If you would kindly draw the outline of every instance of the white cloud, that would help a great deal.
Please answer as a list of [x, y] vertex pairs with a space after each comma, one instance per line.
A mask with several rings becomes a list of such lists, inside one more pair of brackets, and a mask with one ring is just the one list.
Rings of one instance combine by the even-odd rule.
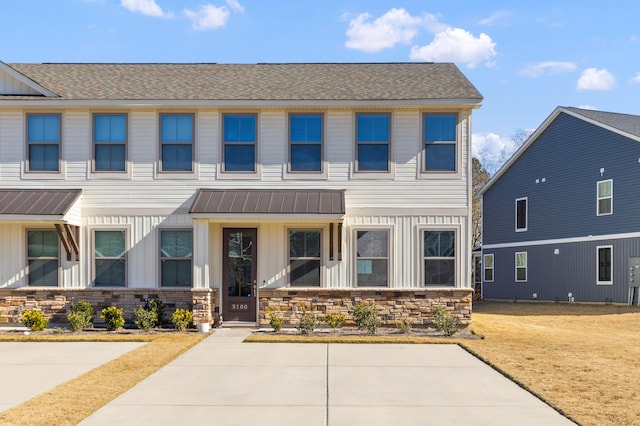
[[485, 18], [483, 18], [477, 21], [477, 25], [493, 25], [499, 22], [499, 21], [503, 21], [509, 18], [513, 13], [509, 11], [501, 10], [502, 11], [497, 11]]
[[584, 70], [577, 82], [577, 90], [609, 90], [613, 88], [615, 83], [615, 77], [608, 70], [604, 69], [589, 68]]
[[375, 52], [392, 47], [399, 43], [408, 44], [413, 40], [418, 33], [418, 28], [423, 21], [436, 20], [432, 15], [428, 15], [424, 18], [411, 16], [406, 10], [393, 8], [378, 18], [371, 20], [372, 16], [368, 13], [364, 13], [351, 20], [347, 31], [347, 39], [345, 46], [352, 49], [361, 50], [367, 52]]
[[520, 70], [520, 74], [534, 78], [546, 75], [551, 75], [569, 72], [577, 70], [577, 66], [574, 62], [558, 61], [548, 61], [546, 62], [541, 62], [534, 64], [528, 66]]
[[423, 46], [413, 46], [410, 53], [410, 58], [414, 60], [418, 60], [440, 62], [456, 62], [463, 63], [472, 68], [484, 61], [487, 66], [492, 66], [490, 59], [497, 55], [495, 49], [496, 44], [488, 35], [481, 33], [479, 37], [474, 37], [470, 32], [460, 28], [448, 28], [441, 32], [437, 33], [434, 39], [430, 44]]
[[183, 10], [184, 15], [192, 21], [192, 28], [195, 30], [206, 30], [215, 29], [226, 25], [230, 15], [229, 9], [225, 6], [218, 7], [210, 4], [201, 5], [197, 11], [186, 9]]
[[163, 11], [161, 7], [153, 0], [121, 0], [121, 6], [126, 9], [132, 12], [140, 13], [147, 16], [168, 18], [173, 17], [173, 13]]
[[226, 0], [226, 1], [228, 5], [232, 10], [236, 12], [243, 13], [244, 11], [244, 6], [239, 3], [239, 1], [235, 0]]
[[592, 110], [596, 110], [597, 112], [598, 108], [597, 107], [586, 104], [584, 105], [578, 106], [578, 108], [583, 109]]
[[636, 72], [635, 76], [634, 77], [630, 79], [629, 83], [632, 84], [640, 84], [640, 72]]
[[504, 137], [494, 133], [472, 134], [472, 156], [479, 159], [483, 167], [492, 175], [509, 159], [536, 129], [527, 129], [518, 132], [517, 134], [511, 137]]

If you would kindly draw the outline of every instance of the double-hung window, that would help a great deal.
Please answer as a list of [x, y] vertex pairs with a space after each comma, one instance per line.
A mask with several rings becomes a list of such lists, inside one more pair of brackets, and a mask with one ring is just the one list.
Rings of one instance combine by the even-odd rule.
[[160, 241], [161, 286], [175, 286], [190, 287], [192, 284], [192, 230], [162, 230], [160, 233]]
[[516, 226], [515, 228], [516, 232], [520, 232], [527, 231], [528, 227], [528, 198], [520, 198], [515, 200], [515, 220]]
[[455, 243], [456, 235], [455, 231], [451, 230], [434, 231], [430, 230], [424, 230], [424, 285], [433, 285], [454, 286], [456, 277], [455, 271], [456, 257]]
[[606, 180], [597, 182], [597, 215], [608, 215], [612, 214], [613, 202], [613, 182], [610, 178], [610, 180]]
[[356, 171], [361, 172], [388, 172], [390, 169], [390, 114], [386, 113], [357, 113], [356, 148]]
[[194, 114], [160, 114], [160, 121], [161, 168], [162, 172], [189, 172], [193, 171], [194, 119]]
[[61, 120], [60, 114], [27, 114], [27, 143], [28, 171], [33, 172], [60, 172], [60, 164]]
[[289, 114], [289, 166], [291, 172], [322, 172], [323, 121], [323, 114]]
[[389, 280], [389, 230], [356, 230], [356, 237], [357, 241], [356, 266], [357, 270], [356, 277], [357, 286], [388, 286]]
[[58, 286], [59, 251], [58, 236], [56, 231], [52, 230], [28, 230], [27, 235], [28, 286]]
[[423, 116], [424, 169], [425, 172], [455, 172], [456, 168], [457, 114], [429, 114]]
[[485, 254], [483, 257], [483, 281], [488, 282], [494, 282], [494, 254]]
[[93, 121], [94, 162], [94, 171], [99, 172], [124, 172], [126, 168], [127, 122], [127, 114], [93, 114]]
[[515, 252], [515, 282], [527, 282], [527, 252]]
[[609, 245], [610, 246], [600, 246], [596, 247], [597, 253], [597, 284], [602, 285], [613, 284], [612, 275], [613, 246]]
[[223, 159], [225, 172], [256, 172], [256, 144], [257, 140], [256, 125], [256, 114], [225, 114], [223, 117]]
[[322, 234], [320, 230], [303, 230], [298, 229], [289, 231], [289, 280], [291, 286], [302, 287], [319, 287], [321, 284], [321, 236]]
[[126, 249], [125, 244], [126, 238], [126, 232], [123, 230], [94, 230], [94, 286], [117, 287], [126, 285]]

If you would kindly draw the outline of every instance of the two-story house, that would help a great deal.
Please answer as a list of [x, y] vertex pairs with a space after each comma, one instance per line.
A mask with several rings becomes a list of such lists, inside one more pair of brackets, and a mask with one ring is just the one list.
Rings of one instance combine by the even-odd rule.
[[301, 309], [346, 312], [356, 299], [376, 303], [386, 323], [409, 316], [416, 325], [428, 322], [432, 304], [446, 304], [464, 324], [471, 314], [470, 249], [470, 142], [472, 110], [481, 106], [482, 96], [453, 63], [305, 64], [0, 64], [0, 317], [15, 322], [21, 307], [37, 307], [59, 319], [73, 300], [86, 299], [99, 308], [112, 305], [124, 306], [126, 315], [149, 298], [160, 298], [167, 306], [193, 309], [198, 323], [220, 320], [267, 324], [269, 311], [276, 311], [293, 324]]
[[637, 275], [635, 286], [640, 283], [640, 237], [638, 183], [640, 179], [640, 116], [559, 106], [506, 163], [482, 190], [483, 212], [483, 297], [491, 299], [604, 302], [627, 302], [630, 294], [630, 270]]

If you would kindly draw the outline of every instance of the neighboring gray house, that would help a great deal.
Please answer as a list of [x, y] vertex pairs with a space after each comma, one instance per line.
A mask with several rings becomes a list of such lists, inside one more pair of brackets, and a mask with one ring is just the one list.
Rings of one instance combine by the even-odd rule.
[[431, 305], [445, 305], [464, 324], [471, 320], [471, 116], [483, 97], [453, 63], [313, 64], [0, 64], [0, 322], [15, 322], [22, 307], [41, 309], [55, 320], [64, 318], [71, 300], [87, 299], [98, 308], [118, 304], [128, 316], [147, 298], [162, 298], [169, 308], [193, 308], [196, 322], [267, 324], [271, 310], [295, 325], [303, 308], [346, 312], [355, 300], [378, 304], [386, 325], [409, 316], [416, 325], [430, 323]]
[[496, 174], [482, 191], [483, 205], [483, 297], [489, 299], [527, 299], [596, 302], [627, 302], [629, 295], [629, 270], [635, 258], [640, 256], [640, 116], [564, 107], [558, 107]]

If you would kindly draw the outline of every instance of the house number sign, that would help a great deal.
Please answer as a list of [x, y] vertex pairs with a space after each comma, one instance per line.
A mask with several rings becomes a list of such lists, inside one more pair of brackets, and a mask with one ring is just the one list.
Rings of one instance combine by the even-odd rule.
[[237, 304], [235, 303], [231, 305], [231, 309], [234, 310], [248, 310], [248, 304]]

